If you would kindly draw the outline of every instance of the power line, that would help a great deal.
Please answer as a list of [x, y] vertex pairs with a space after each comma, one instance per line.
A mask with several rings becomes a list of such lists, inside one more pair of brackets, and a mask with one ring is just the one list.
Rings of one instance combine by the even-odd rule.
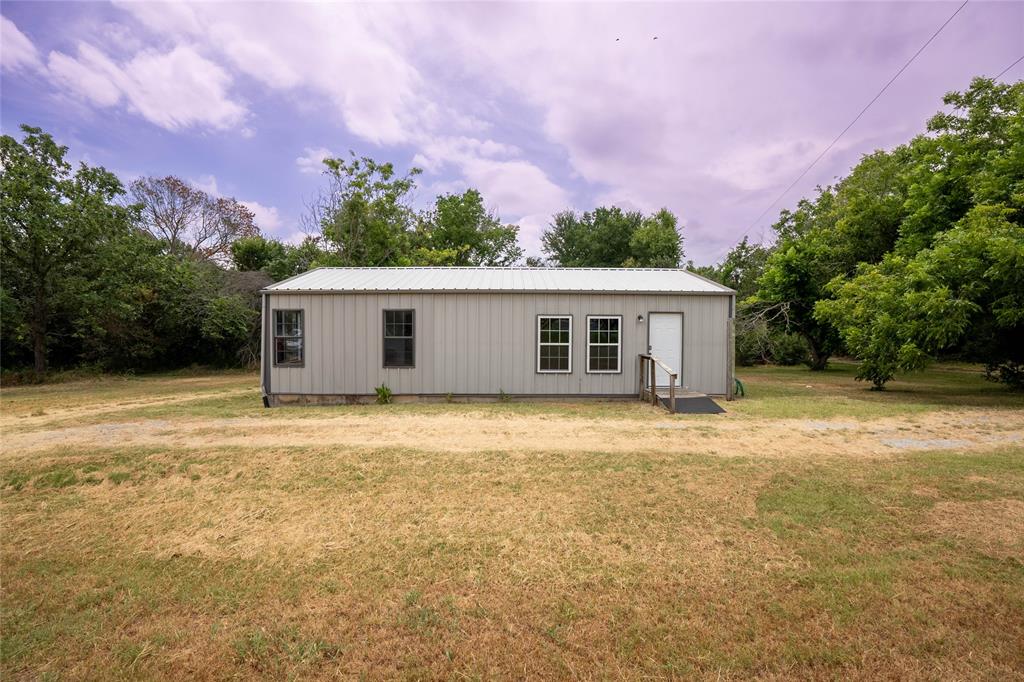
[[1024, 60], [1024, 54], [1008, 66], [996, 76], [992, 80], [999, 80], [1002, 76], [1019, 63]]
[[970, 0], [965, 0], [893, 76], [889, 80], [856, 116], [785, 190], [770, 204], [764, 210], [753, 222], [748, 228], [747, 232], [754, 228], [758, 222], [802, 180], [807, 174], [857, 122], [893, 83], [961, 11], [967, 5]]

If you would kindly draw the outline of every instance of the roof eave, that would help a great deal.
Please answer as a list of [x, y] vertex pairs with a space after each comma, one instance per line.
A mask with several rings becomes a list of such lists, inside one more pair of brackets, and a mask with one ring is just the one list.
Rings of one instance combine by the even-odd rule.
[[304, 294], [439, 294], [447, 293], [456, 294], [560, 294], [635, 295], [732, 296], [736, 294], [734, 290], [726, 288], [706, 291], [630, 290], [568, 289], [277, 289], [268, 288], [260, 290], [260, 294], [279, 294], [283, 295]]

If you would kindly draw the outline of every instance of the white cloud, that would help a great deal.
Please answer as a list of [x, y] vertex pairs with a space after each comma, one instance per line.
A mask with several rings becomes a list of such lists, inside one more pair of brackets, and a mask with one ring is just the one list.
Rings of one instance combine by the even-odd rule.
[[199, 177], [200, 178], [191, 178], [187, 181], [191, 186], [215, 197], [221, 196], [218, 186], [216, 177], [211, 174], [207, 174]]
[[470, 185], [476, 187], [497, 210], [521, 216], [539, 210], [554, 212], [569, 205], [569, 197], [565, 190], [552, 181], [540, 168], [530, 162], [517, 160], [468, 159], [461, 166], [464, 174]]
[[503, 216], [516, 216], [520, 227], [520, 239], [529, 254], [539, 253], [540, 235], [554, 213], [570, 206], [570, 195], [561, 187], [555, 183], [537, 166], [526, 161], [518, 160], [468, 159], [461, 166], [468, 183], [481, 191], [489, 206]]
[[169, 129], [182, 128], [201, 123], [221, 130], [234, 126], [245, 118], [246, 111], [243, 106], [231, 100], [227, 92], [231, 79], [227, 72], [189, 47], [180, 46], [166, 54], [142, 53], [128, 63], [126, 71], [132, 85], [125, 89], [125, 95], [146, 118]]
[[117, 65], [92, 46], [83, 43], [79, 45], [77, 59], [58, 52], [51, 52], [48, 59], [48, 66], [50, 78], [74, 94], [99, 107], [111, 107], [121, 102], [123, 93], [119, 81], [123, 81], [123, 75]]
[[260, 42], [240, 36], [226, 41], [222, 46], [225, 53], [241, 71], [253, 77], [263, 81], [272, 87], [285, 89], [294, 87], [300, 84], [302, 78], [285, 60], [280, 58], [272, 49]]
[[310, 148], [312, 147], [306, 147], [303, 154], [296, 158], [296, 165], [301, 173], [312, 174], [321, 174], [326, 169], [322, 161], [326, 158], [332, 158], [336, 156], [332, 151], [324, 147]]
[[37, 49], [29, 38], [18, 29], [14, 22], [7, 18], [0, 16], [0, 65], [5, 70], [18, 70], [23, 68], [38, 69], [42, 66]]
[[313, 4], [286, 8], [274, 3], [240, 5], [235, 3], [203, 3], [186, 7], [157, 5], [146, 3], [125, 3], [120, 6], [164, 38], [187, 44], [201, 44], [208, 52], [220, 52], [233, 67], [269, 87], [281, 90], [303, 89], [330, 103], [350, 131], [376, 144], [396, 144], [409, 141], [434, 109], [423, 91], [420, 75], [398, 50], [406, 13], [401, 7]]
[[[412, 150], [413, 163], [435, 176], [434, 182], [477, 186], [508, 221], [566, 207], [568, 194], [537, 164], [524, 160], [518, 145], [489, 133], [495, 102], [460, 90], [449, 90], [432, 68], [450, 69], [444, 62], [429, 64], [421, 40], [437, 40], [421, 27], [425, 24], [440, 27], [424, 8], [406, 6], [321, 4], [302, 5], [301, 11], [272, 4], [205, 3], [183, 6], [124, 3], [118, 5], [166, 43], [208, 62], [194, 68], [206, 90], [215, 96], [201, 99], [216, 104], [202, 125], [221, 129], [244, 118], [244, 108], [226, 96], [231, 80], [225, 69], [242, 73], [266, 87], [316, 111], [316, 115], [332, 111], [350, 132], [370, 143], [389, 146], [402, 145]], [[81, 86], [82, 96], [105, 106], [127, 89], [109, 63], [81, 58], [57, 60], [63, 70]], [[132, 102], [135, 109], [167, 128], [183, 128], [196, 119]], [[327, 147], [309, 147], [295, 161], [300, 173], [322, 173], [322, 158], [335, 155]], [[119, 70], [131, 73], [127, 64]]]
[[99, 107], [108, 108], [124, 102], [128, 108], [155, 124], [172, 131], [198, 126], [225, 129], [238, 127], [247, 115], [246, 107], [232, 99], [228, 92], [232, 80], [225, 70], [202, 56], [192, 47], [181, 44], [168, 52], [144, 51], [119, 64], [95, 47], [85, 42], [79, 43], [76, 56], [70, 56], [60, 52], [51, 52], [48, 59], [50, 79], [66, 90]]
[[256, 225], [265, 233], [274, 233], [281, 227], [283, 223], [277, 208], [272, 206], [266, 206], [255, 201], [239, 201], [254, 214]]
[[733, 185], [742, 190], [755, 191], [774, 186], [778, 177], [796, 176], [827, 144], [824, 140], [792, 139], [738, 147], [728, 151], [708, 167], [708, 174], [712, 177]]
[[429, 172], [438, 172], [449, 164], [460, 165], [470, 158], [497, 158], [518, 156], [521, 152], [516, 146], [497, 142], [491, 139], [481, 139], [465, 136], [425, 136], [419, 142], [420, 151], [414, 157], [413, 164]]

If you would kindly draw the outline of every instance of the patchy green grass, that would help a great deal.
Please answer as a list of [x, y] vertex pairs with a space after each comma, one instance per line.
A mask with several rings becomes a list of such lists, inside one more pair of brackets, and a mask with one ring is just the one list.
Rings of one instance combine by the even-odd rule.
[[830, 418], [837, 417], [863, 419], [896, 415], [923, 414], [931, 411], [969, 407], [986, 408], [1024, 409], [1024, 393], [984, 379], [983, 369], [977, 365], [939, 364], [922, 372], [898, 375], [883, 391], [872, 391], [869, 384], [855, 380], [856, 363], [839, 360], [831, 362], [827, 371], [812, 372], [803, 367], [737, 367], [736, 374], [746, 387], [747, 397], [730, 406], [739, 415], [760, 418]]
[[[726, 418], [674, 417], [640, 404], [397, 405], [263, 410], [248, 373], [128, 380], [121, 398], [107, 385], [65, 384], [66, 397], [35, 386], [3, 391], [4, 423], [41, 447], [4, 450], [0, 460], [0, 509], [4, 522], [0, 575], [1, 669], [4, 678], [565, 678], [611, 678], [1022, 679], [1024, 663], [1024, 447], [1013, 440], [1024, 424], [1019, 399], [963, 368], [931, 370], [897, 394], [868, 392], [842, 365], [820, 376], [800, 370], [758, 368], [745, 377], [750, 397], [732, 404]], [[963, 438], [962, 415], [971, 415], [973, 434], [1003, 438], [929, 450], [887, 448], [878, 440], [928, 427], [927, 440]], [[308, 419], [325, 438], [312, 444], [291, 442], [297, 428], [233, 445], [229, 438], [253, 424], [298, 422]], [[393, 416], [417, 425], [401, 446], [382, 444], [367, 418]], [[467, 414], [483, 433], [467, 433], [480, 447], [445, 450], [430, 447], [451, 423], [465, 426]], [[855, 421], [849, 430], [777, 429], [777, 418]], [[165, 442], [149, 446], [126, 445], [134, 426], [156, 422]], [[341, 433], [367, 427], [365, 439], [340, 445], [327, 437], [329, 423]], [[803, 393], [802, 381], [824, 387], [830, 380], [832, 401]], [[586, 435], [609, 421], [618, 429], [592, 447]], [[84, 445], [74, 434], [92, 424], [103, 439]]]

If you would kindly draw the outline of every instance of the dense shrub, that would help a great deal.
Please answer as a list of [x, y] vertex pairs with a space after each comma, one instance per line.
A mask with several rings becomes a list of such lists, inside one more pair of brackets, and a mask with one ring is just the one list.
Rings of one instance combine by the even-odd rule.
[[810, 357], [806, 340], [796, 333], [778, 332], [770, 336], [771, 358], [775, 364], [787, 366], [797, 365], [803, 363], [808, 363]]

